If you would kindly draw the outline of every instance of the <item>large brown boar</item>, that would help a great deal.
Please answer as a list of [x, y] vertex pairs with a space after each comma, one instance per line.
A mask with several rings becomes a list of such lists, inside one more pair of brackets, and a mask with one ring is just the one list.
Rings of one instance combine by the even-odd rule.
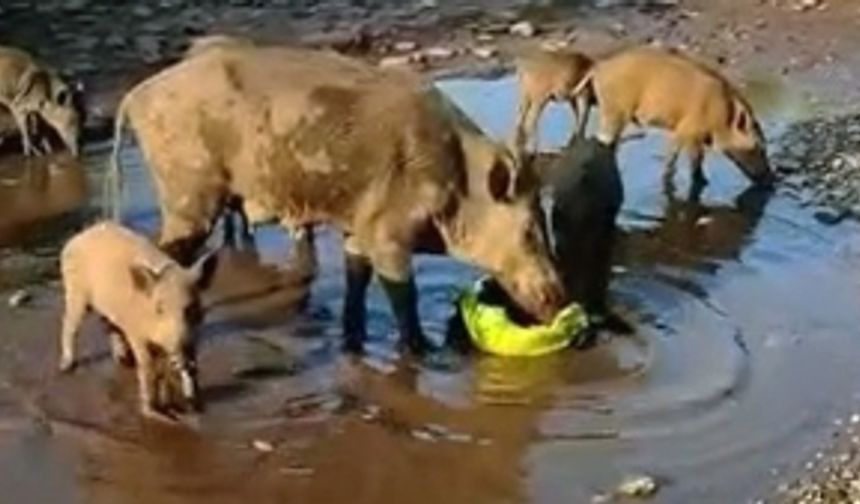
[[519, 99], [513, 144], [518, 154], [524, 153], [535, 133], [540, 116], [545, 107], [552, 101], [568, 103], [576, 119], [576, 126], [567, 144], [571, 144], [576, 136], [582, 136], [585, 132], [591, 101], [590, 88], [586, 88], [574, 95], [574, 90], [593, 66], [593, 60], [584, 54], [571, 50], [561, 49], [552, 51], [541, 50], [519, 58], [516, 65], [516, 74], [519, 91]]
[[766, 154], [766, 140], [752, 109], [737, 89], [715, 71], [675, 50], [641, 46], [621, 51], [599, 61], [577, 87], [576, 93], [593, 93], [599, 109], [600, 124], [598, 138], [605, 143], [615, 144], [629, 123], [662, 128], [669, 131], [669, 144], [663, 181], [671, 184], [678, 155], [683, 150], [689, 155], [695, 186], [707, 183], [702, 168], [704, 149], [709, 147], [722, 151], [756, 184], [770, 185], [774, 178]]
[[80, 108], [76, 101], [75, 90], [61, 79], [57, 73], [43, 66], [27, 53], [16, 48], [0, 46], [0, 107], [5, 108], [12, 116], [19, 130], [24, 154], [29, 155], [35, 152], [31, 138], [31, 121], [33, 114], [43, 120], [54, 130], [72, 153], [76, 155], [79, 149], [79, 141], [82, 118]]
[[514, 156], [503, 146], [491, 141], [440, 98], [413, 74], [378, 68], [334, 53], [278, 47], [239, 47], [212, 48], [172, 66], [135, 87], [122, 101], [117, 117], [115, 150], [119, 149], [126, 118], [133, 128], [152, 173], [159, 197], [162, 222], [160, 245], [185, 261], [201, 245], [227, 200], [237, 197], [254, 207], [252, 220], [274, 220], [291, 229], [326, 222], [342, 230], [346, 237], [347, 292], [343, 320], [348, 350], [361, 350], [365, 332], [364, 294], [373, 271], [378, 275], [389, 295], [402, 337], [410, 349], [419, 353], [427, 348], [417, 314], [417, 294], [411, 270], [411, 255], [416, 252], [444, 252], [480, 266], [498, 277], [518, 302], [539, 318], [548, 319], [560, 308], [564, 294], [541, 231], [535, 191], [517, 182]]
[[75, 340], [84, 317], [90, 309], [100, 315], [109, 324], [112, 349], [115, 359], [124, 361], [131, 357], [136, 361], [141, 414], [161, 420], [165, 418], [156, 401], [157, 380], [170, 379], [158, 371], [157, 360], [165, 359], [172, 371], [178, 374], [184, 399], [196, 407], [197, 391], [194, 331], [202, 316], [198, 292], [207, 286], [214, 270], [215, 254], [206, 256], [190, 269], [183, 268], [148, 240], [119, 225], [102, 221], [74, 236], [61, 252], [61, 271], [65, 294], [65, 312], [62, 325], [60, 371], [69, 372], [75, 367]]

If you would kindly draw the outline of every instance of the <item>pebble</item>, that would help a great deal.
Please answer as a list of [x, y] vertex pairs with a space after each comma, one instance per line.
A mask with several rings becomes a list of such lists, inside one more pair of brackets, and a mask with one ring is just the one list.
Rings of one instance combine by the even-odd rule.
[[439, 46], [426, 49], [423, 53], [425, 56], [431, 59], [448, 59], [452, 58], [457, 55], [457, 51], [451, 48]]
[[32, 294], [28, 291], [24, 289], [21, 289], [14, 292], [8, 299], [8, 306], [11, 308], [18, 308], [23, 306], [29, 303], [32, 299]]
[[522, 37], [529, 38], [533, 37], [537, 34], [537, 30], [534, 24], [528, 21], [521, 21], [511, 25], [509, 28], [509, 32], [510, 34]]
[[414, 41], [405, 40], [407, 41], [399, 41], [395, 43], [393, 47], [395, 51], [403, 53], [404, 52], [410, 52], [416, 50], [418, 47], [418, 43]]
[[659, 485], [655, 478], [645, 474], [641, 475], [633, 475], [625, 477], [616, 489], [616, 493], [624, 497], [643, 498], [649, 498], [654, 496], [659, 489]]
[[273, 444], [265, 440], [255, 439], [252, 443], [252, 447], [256, 450], [263, 453], [269, 453], [273, 452], [275, 448]]
[[436, 441], [435, 437], [429, 432], [425, 430], [421, 429], [413, 429], [410, 433], [413, 438], [420, 441], [432, 443]]
[[489, 59], [498, 55], [498, 49], [493, 46], [482, 46], [480, 47], [475, 47], [471, 49], [472, 54], [481, 59]]
[[391, 67], [405, 66], [412, 62], [413, 58], [409, 55], [398, 55], [396, 56], [389, 56], [382, 58], [377, 65], [384, 68]]

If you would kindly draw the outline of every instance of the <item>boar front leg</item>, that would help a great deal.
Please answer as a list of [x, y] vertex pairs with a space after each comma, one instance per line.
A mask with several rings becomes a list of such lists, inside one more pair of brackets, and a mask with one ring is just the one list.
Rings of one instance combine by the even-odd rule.
[[345, 249], [346, 291], [342, 317], [345, 350], [352, 353], [361, 353], [366, 336], [366, 293], [373, 271], [370, 260], [366, 257], [356, 252]]
[[668, 142], [664, 160], [662, 179], [665, 191], [668, 193], [674, 192], [674, 179], [676, 172], [677, 160], [680, 154], [681, 146], [677, 140], [673, 137]]
[[163, 422], [172, 423], [174, 420], [158, 410], [156, 402], [156, 376], [154, 366], [155, 362], [145, 341], [135, 338], [129, 341], [137, 364], [137, 377], [139, 393], [139, 407], [141, 415], [147, 418]]
[[109, 333], [111, 352], [112, 357], [115, 363], [128, 367], [134, 366], [134, 356], [122, 333], [115, 327], [111, 327]]
[[690, 162], [692, 183], [691, 191], [699, 191], [706, 186], [708, 182], [703, 170], [703, 162], [704, 154], [703, 149], [700, 143], [692, 143], [687, 148], [687, 150]]
[[396, 241], [389, 241], [385, 245], [377, 247], [371, 257], [372, 264], [387, 295], [398, 326], [401, 344], [405, 344], [406, 348], [417, 355], [423, 354], [431, 347], [422, 331], [418, 311], [418, 299], [416, 287], [411, 269], [411, 254], [410, 249], [405, 247]]
[[30, 122], [28, 118], [29, 117], [29, 113], [21, 111], [18, 107], [13, 105], [10, 109], [20, 133], [23, 154], [26, 156], [31, 156], [34, 152], [30, 136], [30, 127], [29, 129]]

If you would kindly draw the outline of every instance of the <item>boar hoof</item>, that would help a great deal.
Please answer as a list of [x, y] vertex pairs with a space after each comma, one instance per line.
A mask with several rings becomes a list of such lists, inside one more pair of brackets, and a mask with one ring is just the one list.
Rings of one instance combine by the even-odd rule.
[[353, 337], [346, 337], [343, 343], [342, 347], [345, 352], [356, 355], [360, 355], [364, 353], [363, 338]]
[[176, 418], [170, 415], [160, 411], [149, 405], [143, 405], [140, 410], [142, 416], [147, 419], [166, 425], [176, 425], [178, 422]]
[[59, 365], [59, 372], [65, 374], [71, 373], [76, 368], [76, 362], [72, 359], [62, 359]]
[[419, 357], [423, 356], [430, 352], [433, 347], [423, 336], [418, 336], [414, 337], [410, 337], [402, 340], [401, 347], [412, 355]]

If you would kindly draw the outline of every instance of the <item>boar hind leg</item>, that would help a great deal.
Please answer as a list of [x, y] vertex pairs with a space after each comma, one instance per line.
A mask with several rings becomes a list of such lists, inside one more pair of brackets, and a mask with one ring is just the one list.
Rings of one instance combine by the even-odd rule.
[[605, 145], [615, 146], [630, 119], [623, 113], [617, 110], [607, 103], [599, 106], [600, 121], [599, 128], [596, 136], [598, 140]]
[[67, 285], [65, 297], [65, 311], [62, 325], [61, 340], [61, 354], [59, 368], [61, 372], [69, 372], [73, 370], [76, 363], [76, 355], [75, 346], [78, 333], [88, 308], [88, 301], [85, 295], [77, 289]]
[[296, 267], [303, 277], [310, 280], [316, 276], [318, 266], [314, 242], [314, 231], [312, 226], [303, 226], [291, 233], [294, 241], [292, 253], [289, 262]]
[[568, 102], [576, 119], [576, 127], [572, 132], [568, 142], [568, 146], [572, 145], [574, 141], [577, 137], [584, 138], [586, 128], [590, 109], [587, 96], [581, 94], [574, 97], [569, 98]]

